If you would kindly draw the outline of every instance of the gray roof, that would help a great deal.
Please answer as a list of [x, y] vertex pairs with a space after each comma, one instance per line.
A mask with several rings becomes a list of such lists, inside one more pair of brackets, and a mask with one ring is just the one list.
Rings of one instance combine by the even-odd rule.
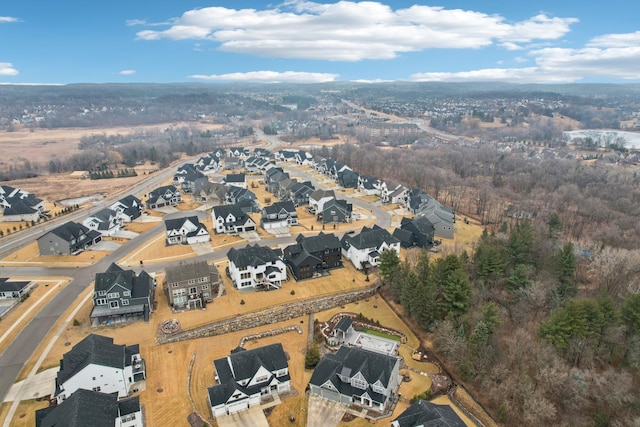
[[439, 405], [420, 399], [419, 399], [397, 417], [394, 421], [400, 427], [465, 427], [466, 425], [462, 420], [455, 412], [451, 406], [445, 405]]
[[352, 319], [346, 316], [341, 318], [337, 324], [335, 325], [334, 330], [338, 330], [346, 332], [352, 325], [353, 323]]
[[10, 281], [6, 278], [0, 278], [0, 292], [13, 292], [22, 290], [28, 286], [32, 282], [28, 281]]
[[118, 393], [107, 394], [83, 389], [79, 389], [57, 406], [49, 407], [36, 411], [36, 427], [83, 427], [87, 426], [98, 427], [113, 427], [119, 412], [123, 415], [141, 411], [138, 396], [118, 401]]
[[279, 202], [275, 202], [269, 206], [263, 208], [265, 214], [277, 214], [283, 210], [289, 213], [297, 213], [293, 202], [289, 201], [281, 201]]
[[379, 248], [383, 242], [390, 244], [399, 242], [399, 240], [391, 235], [386, 229], [383, 229], [376, 225], [375, 224], [372, 228], [364, 227], [358, 235], [344, 235], [341, 241], [344, 248], [346, 248], [346, 242], [358, 249], [373, 248]]
[[314, 200], [318, 201], [325, 197], [334, 197], [335, 199], [335, 194], [333, 190], [328, 190], [318, 189], [311, 193], [309, 197]]
[[264, 265], [270, 262], [274, 262], [281, 259], [281, 251], [277, 249], [272, 249], [266, 246], [260, 246], [256, 244], [252, 246], [248, 245], [242, 249], [231, 248], [227, 254], [229, 260], [237, 267], [257, 266]]
[[234, 205], [220, 205], [218, 206], [213, 206], [212, 210], [214, 218], [222, 217], [225, 218], [230, 214], [238, 220], [246, 216], [247, 216], [242, 210], [240, 206]]
[[94, 286], [95, 292], [102, 291], [107, 292], [115, 286], [119, 286], [131, 292], [131, 299], [149, 297], [152, 292], [153, 279], [143, 269], [137, 276], [134, 270], [123, 270], [113, 262], [108, 269], [103, 273], [96, 273], [95, 277]]
[[[56, 382], [57, 385], [62, 384], [72, 377], [89, 364], [93, 364], [121, 369], [131, 364], [131, 355], [139, 353], [139, 348], [138, 344], [131, 346], [113, 344], [113, 338], [102, 336], [95, 334], [90, 334], [77, 344], [68, 352], [64, 354], [63, 358], [60, 362], [60, 368], [57, 375]], [[57, 390], [55, 395], [59, 394], [59, 390]]]
[[167, 231], [179, 229], [187, 221], [189, 221], [200, 229], [201, 227], [206, 228], [203, 224], [201, 224], [197, 216], [193, 215], [195, 216], [191, 216], [173, 219], [164, 219], [165, 227]]
[[211, 277], [213, 282], [218, 282], [220, 278], [218, 271], [215, 265], [211, 265], [204, 261], [198, 261], [190, 263], [181, 263], [176, 266], [166, 268], [166, 283], [175, 283], [191, 279], [203, 277]]
[[340, 241], [337, 236], [331, 233], [326, 234], [321, 231], [318, 235], [312, 236], [305, 236], [300, 234], [296, 237], [296, 241], [309, 252], [312, 253], [323, 251], [326, 249], [336, 249], [341, 247]]

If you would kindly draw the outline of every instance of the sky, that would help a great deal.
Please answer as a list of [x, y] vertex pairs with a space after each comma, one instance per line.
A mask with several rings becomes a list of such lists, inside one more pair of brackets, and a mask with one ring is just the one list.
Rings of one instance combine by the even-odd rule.
[[439, 81], [444, 82], [486, 81], [520, 83], [640, 83], [640, 7], [631, 0], [527, 0], [349, 1], [318, 1], [286, 0], [279, 2], [234, 0], [108, 0], [22, 0], [2, 2], [0, 6], [0, 83], [19, 84], [222, 82], [306, 83], [333, 82]]

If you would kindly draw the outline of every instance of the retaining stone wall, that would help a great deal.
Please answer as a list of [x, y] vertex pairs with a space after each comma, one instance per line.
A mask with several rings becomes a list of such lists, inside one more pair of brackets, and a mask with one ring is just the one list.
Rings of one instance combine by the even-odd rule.
[[158, 333], [157, 344], [173, 343], [193, 339], [225, 334], [279, 322], [319, 312], [371, 297], [377, 292], [378, 285], [366, 289], [337, 294], [301, 301], [246, 314], [201, 326], [190, 330], [185, 330], [171, 334]]

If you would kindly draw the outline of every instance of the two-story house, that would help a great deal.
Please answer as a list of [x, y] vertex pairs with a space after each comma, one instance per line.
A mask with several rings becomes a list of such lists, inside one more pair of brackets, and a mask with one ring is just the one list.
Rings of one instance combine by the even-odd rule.
[[240, 206], [232, 205], [222, 205], [212, 207], [212, 217], [214, 230], [216, 234], [236, 234], [241, 232], [256, 231], [256, 224], [252, 218], [248, 214], [244, 212]]
[[183, 201], [180, 192], [173, 184], [156, 188], [149, 193], [147, 201], [145, 203], [146, 209], [155, 209], [167, 206], [175, 206]]
[[321, 211], [317, 215], [318, 219], [324, 224], [333, 223], [345, 223], [351, 221], [352, 213], [352, 204], [347, 202], [346, 200], [340, 200], [333, 198], [335, 199], [330, 199], [324, 203]]
[[400, 240], [401, 246], [406, 248], [414, 246], [427, 249], [433, 245], [435, 228], [431, 222], [425, 216], [419, 216], [412, 219], [410, 218], [403, 217], [401, 223], [401, 228], [394, 230], [393, 236]]
[[138, 396], [118, 400], [118, 393], [105, 393], [82, 389], [78, 389], [60, 404], [37, 410], [35, 414], [35, 427], [75, 426], [97, 426], [134, 427], [144, 427], [144, 421]]
[[121, 218], [115, 210], [109, 208], [105, 208], [89, 216], [83, 221], [83, 225], [89, 229], [97, 231], [103, 236], [111, 236], [121, 230]]
[[78, 343], [68, 352], [63, 355], [56, 379], [55, 397], [59, 405], [79, 389], [91, 390], [106, 393], [118, 393], [119, 398], [128, 396], [136, 387], [141, 385], [137, 383], [146, 380], [146, 369], [144, 360], [140, 356], [139, 345], [115, 345], [112, 338], [91, 334]]
[[110, 208], [116, 212], [121, 222], [124, 223], [131, 222], [141, 216], [143, 211], [143, 206], [141, 201], [136, 197], [132, 195], [127, 195], [111, 205]]
[[391, 427], [428, 427], [432, 426], [449, 427], [466, 427], [466, 424], [454, 410], [450, 405], [440, 405], [421, 399], [419, 399], [392, 421]]
[[388, 410], [397, 393], [399, 386], [399, 358], [355, 347], [349, 347], [341, 346], [337, 353], [324, 356], [313, 372], [309, 385], [311, 393], [327, 399], [347, 405], [355, 404], [382, 413]]
[[232, 414], [259, 405], [266, 400], [272, 400], [273, 397], [290, 391], [290, 378], [288, 367], [287, 357], [281, 344], [277, 343], [249, 350], [238, 348], [225, 358], [214, 360], [214, 364], [216, 372], [215, 377], [218, 384], [208, 388], [208, 401], [213, 417]]
[[341, 243], [337, 236], [333, 234], [325, 234], [322, 232], [317, 235], [306, 237], [300, 233], [296, 238], [297, 243], [286, 247], [283, 252], [285, 261], [290, 268], [296, 280], [307, 279], [324, 273], [325, 271], [343, 266], [341, 255]]
[[360, 175], [358, 179], [358, 184], [357, 189], [367, 195], [379, 195], [381, 184], [379, 179], [370, 175]]
[[203, 308], [216, 297], [221, 283], [221, 277], [215, 265], [208, 264], [204, 261], [197, 261], [189, 263], [181, 263], [176, 266], [166, 268], [165, 282], [165, 290], [169, 304], [174, 309], [188, 309]]
[[309, 212], [317, 214], [323, 211], [323, 206], [328, 200], [335, 199], [335, 192], [332, 190], [328, 190], [318, 189], [309, 194]]
[[244, 173], [238, 173], [236, 174], [228, 174], [223, 178], [222, 183], [229, 186], [233, 186], [242, 188], [246, 189], [247, 187], [246, 177]]
[[90, 230], [82, 224], [69, 221], [47, 232], [37, 239], [38, 246], [40, 255], [69, 255], [78, 253], [88, 249], [94, 245], [101, 241], [102, 237], [100, 233], [94, 230]]
[[378, 266], [380, 262], [380, 254], [385, 250], [394, 250], [400, 256], [400, 241], [394, 237], [386, 230], [376, 225], [371, 228], [363, 227], [359, 234], [345, 234], [341, 240], [342, 248], [342, 254], [345, 258], [349, 259], [358, 270], [369, 269], [367, 268]]
[[165, 219], [164, 221], [166, 232], [166, 245], [181, 244], [188, 244], [205, 243], [211, 240], [209, 233], [205, 225], [200, 222], [196, 215], [186, 217], [171, 219]]
[[227, 254], [229, 262], [229, 274], [234, 285], [238, 289], [251, 288], [268, 290], [281, 288], [282, 282], [287, 280], [287, 270], [283, 260], [281, 251], [276, 249], [272, 249], [266, 246], [260, 246], [256, 244], [237, 249], [232, 247]]
[[150, 315], [153, 311], [154, 297], [154, 279], [143, 270], [138, 275], [132, 270], [124, 270], [113, 262], [104, 273], [96, 273], [94, 283], [93, 307], [90, 317], [94, 324], [108, 324], [139, 320], [149, 321]]
[[284, 201], [280, 202], [276, 202], [269, 206], [267, 206], [262, 209], [261, 222], [261, 226], [266, 230], [270, 230], [276, 228], [288, 228], [289, 226], [298, 224], [298, 218], [295, 206], [291, 201]]

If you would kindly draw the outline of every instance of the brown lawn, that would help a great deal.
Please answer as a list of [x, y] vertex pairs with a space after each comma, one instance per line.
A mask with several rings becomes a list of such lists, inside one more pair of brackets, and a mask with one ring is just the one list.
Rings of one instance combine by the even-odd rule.
[[[280, 200], [276, 196], [266, 190], [266, 186], [263, 184], [259, 184], [259, 180], [254, 179], [250, 179], [247, 184], [249, 190], [253, 192], [256, 196], [258, 203], [262, 206], [267, 206]], [[268, 203], [267, 200], [271, 200]]]
[[[70, 278], [66, 277], [48, 277], [45, 281], [40, 278], [22, 277], [12, 277], [11, 280], [31, 280], [35, 282], [28, 298], [23, 301], [18, 303], [10, 312], [0, 320], [0, 337], [5, 337], [0, 342], [0, 354], [4, 351], [23, 327], [28, 324], [43, 306], [56, 295], [70, 282]], [[15, 327], [7, 336], [3, 335], [8, 332], [11, 327]], [[19, 320], [24, 314], [25, 317]]]
[[149, 264], [163, 262], [173, 260], [190, 258], [196, 255], [191, 246], [178, 244], [166, 246], [166, 234], [163, 229], [159, 234], [137, 249], [118, 261], [118, 264], [129, 266], [138, 265], [141, 260], [145, 263]]
[[190, 194], [183, 194], [182, 197], [182, 203], [178, 204], [176, 207], [178, 210], [185, 211], [195, 210], [198, 207], [202, 205], [202, 203], [196, 202], [193, 200], [193, 196]]
[[[41, 409], [48, 407], [48, 400], [39, 401], [34, 399], [32, 400], [26, 400], [21, 402], [17, 408], [14, 417], [10, 423], [11, 427], [31, 427], [35, 425], [35, 411]], [[3, 402], [0, 407], [0, 420], [4, 420], [6, 417], [13, 402]]]
[[123, 228], [129, 231], [141, 234], [160, 224], [162, 221], [148, 221], [144, 222], [134, 221], [136, 222], [125, 223]]
[[79, 267], [91, 265], [111, 253], [108, 251], [91, 250], [82, 252], [76, 255], [62, 256], [64, 255], [54, 255], [40, 256], [37, 242], [33, 242], [1, 260], [0, 261], [0, 266], [40, 266], [44, 265], [49, 266], [72, 267], [79, 266]]

